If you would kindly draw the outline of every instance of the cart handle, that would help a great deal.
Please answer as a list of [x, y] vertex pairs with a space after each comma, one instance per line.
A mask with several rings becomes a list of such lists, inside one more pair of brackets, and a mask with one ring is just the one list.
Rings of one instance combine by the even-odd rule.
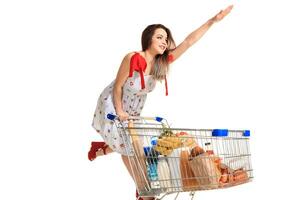
[[[161, 117], [149, 117], [133, 116], [129, 116], [129, 120], [153, 120], [159, 122], [160, 122], [164, 119]], [[108, 114], [107, 113], [107, 118], [111, 120], [116, 120], [114, 119], [119, 118], [119, 116], [118, 115]]]

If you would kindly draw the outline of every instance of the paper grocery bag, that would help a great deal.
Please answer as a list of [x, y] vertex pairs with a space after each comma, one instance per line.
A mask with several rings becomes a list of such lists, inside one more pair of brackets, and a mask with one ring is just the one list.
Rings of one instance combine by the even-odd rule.
[[214, 161], [217, 158], [213, 155], [208, 155], [207, 153], [203, 153], [189, 161], [189, 164], [196, 178], [202, 189], [211, 189], [218, 188], [221, 175], [221, 173], [218, 169]]
[[195, 177], [195, 176], [192, 169], [189, 164], [189, 151], [187, 150], [182, 150], [180, 154], [180, 172], [181, 176], [182, 186], [183, 191], [189, 191], [196, 190], [199, 188], [199, 184]]
[[131, 173], [133, 177], [137, 187], [139, 191], [147, 189], [147, 191], [150, 187], [149, 181], [147, 173], [146, 158], [143, 149], [143, 145], [135, 129], [132, 121], [129, 121], [128, 124], [129, 130], [128, 128], [129, 134], [132, 140], [132, 144], [135, 154], [134, 156], [130, 156], [129, 158], [132, 168], [132, 169]]

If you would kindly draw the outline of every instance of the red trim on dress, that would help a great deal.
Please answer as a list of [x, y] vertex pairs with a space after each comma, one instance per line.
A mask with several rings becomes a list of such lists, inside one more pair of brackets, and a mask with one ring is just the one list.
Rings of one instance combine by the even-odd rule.
[[147, 64], [145, 60], [139, 53], [135, 53], [131, 58], [130, 63], [130, 70], [129, 77], [132, 77], [133, 75], [133, 71], [138, 71], [140, 73], [141, 83], [141, 88], [143, 89], [145, 88], [144, 73], [147, 66]]
[[[144, 57], [143, 57], [137, 52], [131, 57], [130, 64], [130, 68], [129, 77], [131, 77], [133, 76], [133, 72], [135, 71], [139, 72], [141, 80], [141, 89], [144, 89], [145, 87], [144, 73], [146, 69], [147, 65], [147, 63]], [[168, 96], [168, 89], [167, 78], [165, 74], [165, 84], [166, 96]], [[172, 54], [169, 54], [168, 57], [168, 62], [170, 63], [174, 61], [174, 58]]]

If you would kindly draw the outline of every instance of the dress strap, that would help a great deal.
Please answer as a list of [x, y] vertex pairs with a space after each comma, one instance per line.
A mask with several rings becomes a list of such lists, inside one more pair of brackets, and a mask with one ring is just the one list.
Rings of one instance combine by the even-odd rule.
[[130, 68], [129, 77], [131, 77], [133, 76], [133, 72], [135, 71], [139, 72], [141, 80], [141, 88], [143, 89], [145, 88], [144, 73], [147, 66], [147, 64], [144, 58], [140, 56], [141, 55], [137, 52], [131, 57], [130, 64]]
[[168, 63], [172, 63], [174, 60], [174, 58], [173, 54], [169, 54], [168, 57]]
[[[146, 69], [147, 65], [147, 64], [144, 58], [137, 52], [131, 57], [130, 64], [130, 68], [129, 77], [131, 77], [133, 76], [133, 72], [135, 71], [139, 72], [141, 80], [141, 89], [144, 89], [145, 87], [144, 73]], [[164, 78], [165, 80], [165, 84], [166, 96], [168, 96], [168, 87], [166, 74]], [[168, 61], [169, 63], [173, 62], [174, 58], [172, 54], [169, 54], [168, 57]]]
[[[174, 57], [173, 54], [169, 54], [168, 57], [168, 63], [172, 63], [174, 61]], [[168, 96], [168, 89], [167, 78], [165, 74], [165, 84], [166, 96]]]
[[168, 87], [166, 75], [165, 76], [165, 84], [166, 96], [168, 96]]

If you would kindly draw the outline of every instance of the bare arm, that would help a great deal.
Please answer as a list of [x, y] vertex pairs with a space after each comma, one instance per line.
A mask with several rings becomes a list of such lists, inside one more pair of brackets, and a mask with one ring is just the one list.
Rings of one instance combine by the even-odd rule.
[[179, 57], [189, 48], [201, 38], [209, 29], [214, 23], [219, 21], [223, 19], [225, 16], [229, 14], [233, 7], [232, 5], [230, 6], [229, 6], [224, 10], [222, 10], [216, 15], [191, 33], [186, 37], [184, 41], [177, 46], [171, 53], [173, 55], [173, 59], [175, 60]]
[[120, 117], [121, 120], [125, 120], [128, 118], [128, 114], [127, 113], [123, 111], [122, 100], [122, 89], [124, 84], [128, 77], [130, 68], [130, 60], [133, 53], [129, 53], [123, 59], [116, 77], [113, 92], [113, 102], [116, 110], [116, 114]]

